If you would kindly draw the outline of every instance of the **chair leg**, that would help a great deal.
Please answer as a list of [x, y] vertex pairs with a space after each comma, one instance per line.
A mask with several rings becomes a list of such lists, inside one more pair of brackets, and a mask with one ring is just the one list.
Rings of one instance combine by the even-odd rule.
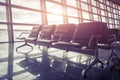
[[104, 66], [103, 62], [98, 59], [96, 59], [84, 70], [82, 76], [83, 74], [83, 78], [87, 78], [87, 74], [86, 76], [87, 73], [95, 64], [100, 63], [103, 69], [104, 68], [103, 64]]
[[104, 68], [104, 63], [98, 59], [98, 61], [97, 62], [101, 64], [101, 68]]
[[[17, 47], [16, 50], [17, 53], [25, 53], [23, 54], [28, 53], [29, 53], [33, 50], [33, 46], [30, 45], [26, 43], [22, 45]], [[27, 52], [19, 52], [18, 50], [22, 47], [24, 47], [25, 46], [29, 46], [31, 49]]]
[[17, 47], [16, 46], [16, 51], [17, 53], [18, 49], [24, 46], [26, 46], [26, 43]]
[[117, 54], [115, 54], [113, 50], [112, 51], [109, 57], [108, 56], [107, 65], [109, 65], [110, 59], [114, 56], [115, 56], [117, 60]]
[[95, 57], [94, 61], [84, 70], [83, 69], [82, 76], [83, 74], [83, 79], [87, 78], [87, 74], [86, 76], [87, 73], [95, 64], [100, 63], [102, 66], [103, 69], [104, 65], [103, 67], [104, 63], [98, 59], [98, 50], [97, 49], [94, 51], [97, 51]]

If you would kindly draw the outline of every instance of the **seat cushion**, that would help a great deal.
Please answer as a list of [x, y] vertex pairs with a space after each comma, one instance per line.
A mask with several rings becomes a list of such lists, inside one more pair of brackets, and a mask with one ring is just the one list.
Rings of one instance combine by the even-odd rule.
[[36, 41], [36, 39], [34, 38], [25, 38], [25, 41], [28, 43], [35, 43]]
[[80, 47], [82, 46], [78, 43], [66, 42], [59, 41], [61, 42], [56, 42], [52, 43], [52, 45], [56, 45], [66, 47]]
[[39, 45], [47, 46], [51, 44], [51, 43], [55, 41], [51, 40], [48, 40], [41, 39], [37, 40], [36, 44]]

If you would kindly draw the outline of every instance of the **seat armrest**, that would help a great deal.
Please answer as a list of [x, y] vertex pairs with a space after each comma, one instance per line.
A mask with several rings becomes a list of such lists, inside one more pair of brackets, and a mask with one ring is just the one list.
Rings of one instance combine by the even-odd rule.
[[30, 34], [30, 32], [24, 32], [20, 33], [21, 34], [17, 37], [15, 38], [17, 39], [21, 39], [21, 40], [26, 38], [22, 36], [26, 34]]
[[114, 42], [112, 41], [117, 41], [117, 38], [115, 34], [112, 34], [108, 37], [110, 38], [109, 41]]
[[102, 36], [100, 35], [92, 35], [89, 40], [88, 45], [88, 47], [96, 47], [98, 42], [101, 37], [102, 39]]

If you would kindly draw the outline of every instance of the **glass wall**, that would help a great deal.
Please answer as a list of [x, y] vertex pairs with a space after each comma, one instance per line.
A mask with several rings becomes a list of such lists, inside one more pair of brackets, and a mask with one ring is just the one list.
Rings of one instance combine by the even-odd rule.
[[[13, 34], [9, 34], [15, 39], [12, 40], [17, 41], [15, 38], [18, 37], [19, 34], [23, 31], [27, 31], [29, 32], [31, 30], [32, 26], [37, 25], [46, 24], [44, 25], [51, 24], [61, 24], [72, 23], [76, 24], [84, 22], [97, 21], [101, 21], [107, 23], [109, 28], [120, 28], [120, 20], [119, 22], [120, 16], [120, 4], [111, 2], [112, 1], [106, 0], [0, 0], [0, 32], [5, 34], [4, 37], [0, 42], [8, 42], [8, 31], [12, 33], [12, 30], [6, 30], [9, 29], [13, 29], [14, 37]], [[7, 28], [10, 27], [12, 28]], [[2, 35], [1, 33], [0, 35]]]

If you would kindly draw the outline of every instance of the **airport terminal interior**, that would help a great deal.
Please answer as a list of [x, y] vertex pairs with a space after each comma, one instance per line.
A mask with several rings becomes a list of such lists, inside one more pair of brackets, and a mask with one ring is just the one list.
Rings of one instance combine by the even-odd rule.
[[120, 80], [120, 0], [0, 0], [0, 80]]

